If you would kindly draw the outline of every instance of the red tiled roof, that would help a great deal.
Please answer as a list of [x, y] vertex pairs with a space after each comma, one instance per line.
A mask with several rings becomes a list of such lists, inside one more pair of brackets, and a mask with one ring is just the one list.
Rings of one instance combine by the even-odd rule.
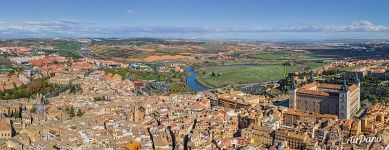
[[12, 129], [10, 125], [11, 124], [8, 124], [4, 119], [0, 121], [0, 131], [10, 131]]
[[328, 89], [332, 89], [341, 90], [342, 86], [343, 85], [333, 84], [322, 83], [318, 84], [318, 87], [321, 88]]
[[324, 96], [329, 96], [329, 93], [321, 91], [313, 90], [300, 89], [296, 91], [298, 92], [296, 93], [305, 94], [311, 95]]

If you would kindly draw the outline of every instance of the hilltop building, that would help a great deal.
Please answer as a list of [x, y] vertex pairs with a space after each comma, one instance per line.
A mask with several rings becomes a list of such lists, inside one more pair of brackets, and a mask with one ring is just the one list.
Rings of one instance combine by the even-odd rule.
[[298, 89], [294, 83], [292, 86], [292, 88], [289, 92], [289, 108], [319, 113], [322, 114], [330, 114], [337, 115], [341, 119], [349, 119], [353, 117], [360, 108], [360, 85], [359, 80], [360, 79], [356, 78], [356, 84], [349, 85], [344, 81], [343, 85], [336, 84], [332, 84], [313, 82], [299, 88]]

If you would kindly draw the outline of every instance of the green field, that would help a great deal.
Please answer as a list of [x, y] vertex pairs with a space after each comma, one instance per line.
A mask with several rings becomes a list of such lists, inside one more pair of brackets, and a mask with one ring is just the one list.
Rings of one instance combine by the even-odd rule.
[[312, 59], [316, 58], [316, 55], [314, 53], [308, 52], [301, 53], [291, 52], [275, 52], [271, 53], [268, 52], [264, 53], [263, 53], [252, 56], [252, 58], [257, 59], [266, 60], [270, 61], [269, 60], [277, 61], [278, 60], [297, 60]]
[[307, 62], [305, 65], [310, 68], [314, 70], [316, 69], [320, 69], [319, 68], [331, 63], [333, 62], [330, 60], [324, 60], [323, 62], [319, 62], [313, 61]]
[[[287, 76], [288, 71], [287, 67], [279, 65], [265, 65], [261, 66], [211, 66], [203, 67], [199, 68], [199, 77], [202, 83], [207, 86], [214, 87], [220, 87], [232, 84], [241, 84], [257, 82], [276, 81], [283, 78]], [[212, 72], [216, 74], [221, 74], [218, 76], [211, 76]]]
[[55, 49], [62, 50], [73, 51], [77, 51], [81, 49], [81, 46], [78, 44], [62, 44], [64, 45], [59, 45], [55, 47]]
[[266, 53], [255, 55], [252, 57], [256, 59], [271, 60], [279, 60], [284, 59], [289, 57], [288, 55], [284, 53], [279, 52], [277, 53]]
[[[197, 68], [200, 82], [206, 86], [211, 87], [222, 87], [227, 85], [236, 84], [241, 84], [262, 82], [273, 81], [277, 81], [287, 76], [288, 73], [301, 72], [305, 70], [302, 69], [308, 67], [311, 69], [305, 71], [313, 70], [317, 69], [331, 62], [329, 61], [320, 62], [312, 61], [308, 61], [302, 65], [284, 66], [280, 64], [255, 66], [251, 65], [242, 65], [220, 66], [211, 66], [201, 67]], [[214, 72], [214, 76], [212, 76], [212, 72]]]
[[48, 55], [53, 54], [57, 54], [61, 56], [67, 57], [71, 57], [76, 59], [81, 58], [81, 57], [78, 52], [81, 48], [82, 47], [78, 44], [61, 44], [63, 45], [59, 45], [55, 46], [53, 51], [47, 51], [44, 53]]

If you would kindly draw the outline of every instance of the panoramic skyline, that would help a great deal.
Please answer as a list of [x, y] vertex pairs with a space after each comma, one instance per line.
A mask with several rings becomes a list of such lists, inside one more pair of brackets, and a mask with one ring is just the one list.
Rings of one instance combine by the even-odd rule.
[[48, 149], [63, 150], [287, 150], [389, 150], [389, 17], [389, 0], [172, 0], [3, 0], [0, 7], [0, 150], [44, 150]]
[[385, 16], [389, 11], [385, 6], [389, 6], [389, 2], [381, 0], [372, 2], [360, 0], [354, 1], [310, 1], [306, 0], [292, 1], [283, 0], [269, 1], [223, 1], [219, 0], [211, 1], [200, 0], [181, 1], [177, 0], [165, 1], [143, 1], [139, 0], [129, 1], [119, 0], [114, 3], [110, 1], [98, 0], [92, 2], [71, 0], [54, 2], [47, 0], [40, 0], [35, 1], [21, 0], [2, 2], [0, 20], [0, 38], [49, 37], [145, 37], [178, 38], [217, 39], [253, 39], [257, 40], [270, 39], [389, 39], [389, 19]]

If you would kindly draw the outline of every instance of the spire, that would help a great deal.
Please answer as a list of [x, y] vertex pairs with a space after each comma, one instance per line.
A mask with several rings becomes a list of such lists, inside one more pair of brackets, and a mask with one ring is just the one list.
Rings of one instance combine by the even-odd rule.
[[309, 83], [313, 83], [314, 81], [314, 77], [312, 69], [310, 72], [310, 76], [308, 81]]
[[346, 79], [344, 79], [342, 87], [341, 86], [342, 90], [343, 90], [347, 91], [348, 89], [348, 87]]
[[294, 77], [292, 77], [291, 82], [291, 89], [293, 90], [297, 89], [297, 87], [296, 83], [294, 79]]
[[360, 83], [360, 80], [358, 76], [358, 73], [356, 73], [355, 76], [355, 83], [358, 84]]

